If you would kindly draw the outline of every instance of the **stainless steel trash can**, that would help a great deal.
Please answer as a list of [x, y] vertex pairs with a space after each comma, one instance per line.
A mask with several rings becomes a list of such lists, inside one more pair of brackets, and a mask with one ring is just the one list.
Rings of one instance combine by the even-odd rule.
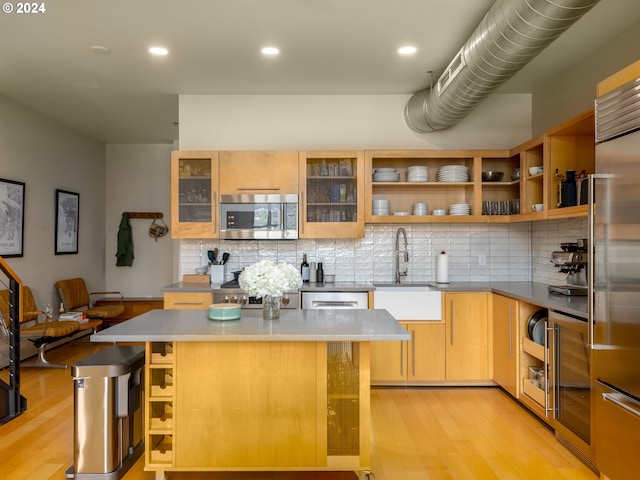
[[66, 478], [93, 480], [120, 479], [143, 451], [143, 400], [144, 346], [113, 346], [100, 351], [72, 365], [71, 373], [74, 380], [74, 464], [67, 472]]

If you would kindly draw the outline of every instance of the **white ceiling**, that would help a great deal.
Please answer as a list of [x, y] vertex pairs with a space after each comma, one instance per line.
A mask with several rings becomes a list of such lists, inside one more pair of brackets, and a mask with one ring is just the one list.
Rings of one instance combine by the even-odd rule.
[[[178, 94], [410, 94], [429, 85], [428, 71], [434, 71], [434, 82], [492, 5], [491, 0], [44, 0], [46, 12], [34, 14], [0, 13], [0, 94], [43, 113], [84, 134], [107, 143], [164, 143], [177, 139]], [[639, 0], [603, 0], [499, 90], [500, 92], [521, 93], [531, 92], [614, 36], [640, 20]], [[150, 45], [163, 45], [171, 51], [167, 57], [153, 58], [146, 52]], [[278, 58], [265, 58], [258, 50], [269, 43], [282, 49]], [[401, 58], [395, 50], [405, 44], [413, 44], [419, 49], [413, 57]], [[96, 45], [108, 47], [108, 54], [96, 54], [89, 48]]]

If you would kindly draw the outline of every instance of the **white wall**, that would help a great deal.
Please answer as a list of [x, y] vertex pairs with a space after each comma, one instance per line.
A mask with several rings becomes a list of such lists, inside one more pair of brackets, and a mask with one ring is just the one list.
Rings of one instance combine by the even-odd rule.
[[240, 95], [179, 95], [179, 141], [181, 150], [200, 149], [354, 149], [498, 149], [511, 148], [531, 138], [531, 95], [512, 95], [492, 95], [456, 126], [446, 130], [419, 135], [408, 128], [404, 120], [404, 107], [410, 95], [266, 95], [262, 96]]
[[161, 212], [165, 223], [170, 227], [170, 160], [171, 144], [142, 145], [120, 144], [109, 144], [106, 151], [107, 163], [106, 186], [106, 289], [121, 291], [127, 297], [162, 297], [161, 287], [173, 283], [173, 249], [175, 241], [171, 237], [170, 233], [156, 241], [147, 234], [152, 220], [140, 219], [130, 219], [133, 235], [135, 258], [131, 267], [123, 266], [116, 266], [117, 238], [118, 230], [123, 212]]
[[[48, 303], [57, 304], [54, 282], [59, 279], [83, 276], [91, 289], [104, 289], [104, 273], [105, 230], [104, 223], [105, 195], [105, 151], [104, 144], [94, 141], [68, 130], [56, 123], [24, 108], [0, 96], [0, 177], [25, 182], [25, 209], [24, 256], [5, 259], [27, 285], [32, 287], [38, 305], [43, 308]], [[55, 217], [55, 189], [61, 189], [79, 193], [79, 254], [54, 255]]]
[[640, 58], [640, 54], [637, 47], [640, 43], [640, 21], [613, 38], [603, 47], [594, 51], [588, 56], [582, 59], [567, 58], [567, 68], [559, 74], [543, 88], [535, 92], [533, 96], [533, 115], [534, 135], [539, 135], [550, 128], [594, 107], [597, 83], [605, 79]]
[[[49, 303], [56, 307], [59, 301], [54, 286], [55, 280], [79, 276], [84, 277], [91, 290], [102, 290], [104, 286], [105, 227], [104, 222], [105, 198], [105, 149], [102, 143], [88, 139], [3, 97], [0, 97], [0, 177], [25, 183], [24, 256], [4, 259], [25, 284], [32, 287], [36, 302], [42, 310]], [[54, 241], [55, 233], [55, 194], [56, 188], [79, 193], [79, 243], [78, 254], [55, 255]], [[22, 357], [34, 354], [35, 350], [29, 341], [22, 341]], [[0, 364], [6, 365], [6, 343], [0, 341]], [[6, 288], [6, 277], [0, 273], [1, 288]]]

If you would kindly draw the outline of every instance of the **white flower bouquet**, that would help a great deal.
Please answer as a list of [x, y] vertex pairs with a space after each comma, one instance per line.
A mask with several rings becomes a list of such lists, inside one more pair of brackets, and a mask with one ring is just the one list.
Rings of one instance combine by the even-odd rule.
[[284, 263], [280, 264], [276, 264], [268, 260], [264, 260], [251, 265], [243, 270], [239, 277], [239, 285], [246, 293], [257, 298], [261, 298], [266, 296], [277, 297], [282, 296], [285, 292], [297, 290], [302, 286], [302, 279], [300, 274], [296, 268], [289, 264]]

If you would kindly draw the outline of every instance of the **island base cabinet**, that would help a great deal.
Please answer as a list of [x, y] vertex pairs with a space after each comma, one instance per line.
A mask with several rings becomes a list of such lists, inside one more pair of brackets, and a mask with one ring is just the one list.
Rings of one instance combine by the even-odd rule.
[[402, 342], [376, 342], [371, 345], [371, 370], [372, 384], [377, 385], [428, 384], [439, 383], [445, 380], [445, 327], [444, 323], [434, 321], [430, 322], [419, 322], [399, 322], [411, 335], [411, 340]]
[[153, 374], [150, 378], [146, 397], [148, 451], [145, 470], [156, 471], [156, 478], [163, 478], [167, 471], [270, 471], [301, 470], [366, 471], [370, 469], [370, 404], [369, 343], [333, 342], [245, 342], [173, 342], [169, 357], [157, 343], [148, 344], [148, 368]]

